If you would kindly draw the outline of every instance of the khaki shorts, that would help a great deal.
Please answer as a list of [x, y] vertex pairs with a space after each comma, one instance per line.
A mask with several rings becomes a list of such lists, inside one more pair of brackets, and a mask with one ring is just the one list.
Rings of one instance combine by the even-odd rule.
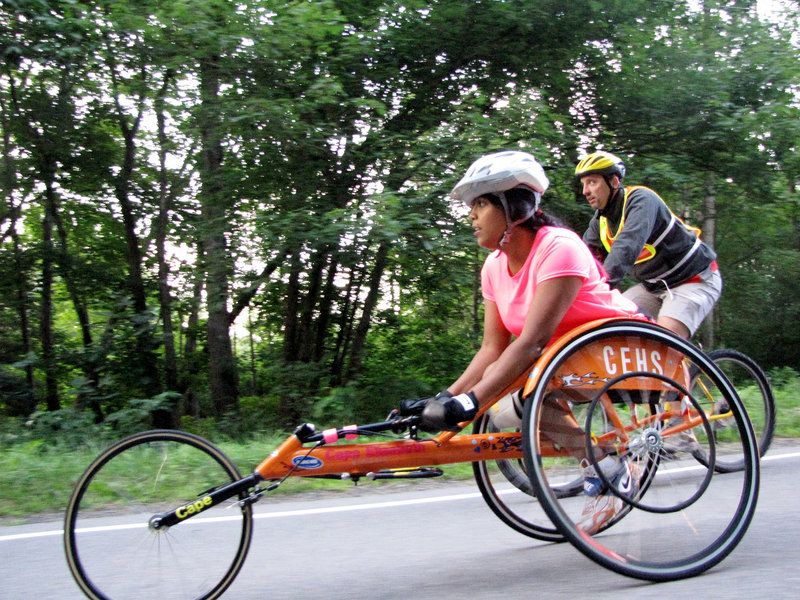
[[643, 284], [638, 284], [624, 292], [624, 296], [632, 300], [642, 309], [655, 318], [663, 316], [670, 317], [684, 324], [693, 335], [721, 295], [722, 287], [722, 279], [718, 270], [713, 270], [709, 267], [699, 274], [700, 282], [685, 283], [661, 292], [651, 292], [646, 289]]

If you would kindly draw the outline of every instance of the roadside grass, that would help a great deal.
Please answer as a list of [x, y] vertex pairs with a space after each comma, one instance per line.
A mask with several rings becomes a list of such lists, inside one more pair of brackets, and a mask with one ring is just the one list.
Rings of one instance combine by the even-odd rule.
[[[77, 480], [90, 463], [109, 444], [92, 442], [75, 448], [57, 442], [52, 443], [36, 440], [1, 446], [0, 451], [0, 523], [7, 525], [21, 524], [29, 521], [61, 518]], [[244, 475], [250, 472], [276, 448], [286, 436], [265, 433], [245, 442], [215, 441], [215, 445], [229, 457]], [[355, 482], [292, 477], [269, 495], [283, 495], [319, 491], [346, 493]], [[472, 469], [470, 464], [444, 465], [444, 475], [438, 480], [462, 480], [472, 478]], [[359, 486], [387, 486], [395, 482], [361, 479]], [[132, 480], [138, 476], [133, 467], [128, 475]]]
[[800, 375], [792, 369], [785, 368], [770, 372], [771, 385], [775, 396], [776, 414], [776, 437], [791, 438], [800, 438]]
[[[54, 436], [46, 441], [41, 439], [21, 439], [12, 435], [0, 436], [0, 522], [7, 525], [47, 518], [58, 518], [65, 508], [76, 481], [92, 460], [110, 443], [106, 435], [94, 435], [87, 430], [80, 443], [76, 443], [76, 433], [72, 431], [67, 442]], [[781, 369], [770, 373], [777, 409], [776, 438], [800, 438], [800, 374], [790, 369]], [[286, 436], [276, 433], [261, 433], [245, 441], [214, 440], [215, 444], [229, 456], [244, 475], [261, 462]], [[353, 482], [294, 477], [271, 493], [280, 494], [320, 491], [347, 491]], [[472, 478], [472, 469], [470, 464], [443, 465], [444, 480], [467, 480]], [[372, 482], [362, 479], [361, 486], [386, 486], [388, 482]], [[137, 476], [133, 468], [130, 477]]]

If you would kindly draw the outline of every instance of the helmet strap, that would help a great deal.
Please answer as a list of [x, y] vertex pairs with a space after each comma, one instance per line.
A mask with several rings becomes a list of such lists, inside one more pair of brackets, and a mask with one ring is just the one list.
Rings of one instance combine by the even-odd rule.
[[[611, 196], [615, 195], [616, 191], [620, 189], [622, 186], [621, 178], [615, 174], [609, 175], [604, 175], [604, 178], [610, 190]], [[619, 186], [615, 187], [611, 184], [614, 177], [618, 177]]]
[[534, 204], [527, 212], [524, 216], [512, 222], [510, 216], [510, 211], [507, 199], [504, 192], [495, 192], [500, 201], [504, 211], [506, 222], [506, 228], [499, 242], [501, 248], [508, 242], [512, 229], [518, 225], [526, 221], [539, 212], [539, 208], [541, 197], [541, 193], [537, 191], [533, 190], [534, 200]]

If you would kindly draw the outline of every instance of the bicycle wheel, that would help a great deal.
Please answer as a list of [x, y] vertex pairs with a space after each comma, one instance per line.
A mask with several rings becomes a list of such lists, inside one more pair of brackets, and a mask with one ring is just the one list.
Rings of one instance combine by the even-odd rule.
[[[717, 366], [697, 348], [657, 326], [635, 322], [610, 322], [558, 343], [540, 362], [540, 374], [530, 393], [523, 420], [523, 445], [525, 464], [540, 501], [549, 518], [577, 549], [599, 564], [624, 575], [652, 581], [673, 580], [695, 575], [717, 564], [734, 549], [746, 531], [754, 512], [758, 493], [759, 463], [755, 436], [740, 400]], [[577, 474], [586, 465], [598, 467], [601, 458], [609, 457], [615, 466], [608, 477], [599, 471], [606, 489], [597, 496], [561, 497], [551, 491], [551, 481], [560, 480], [565, 469]], [[706, 397], [690, 393], [691, 372], [700, 373], [730, 405], [732, 425], [723, 449], [711, 434], [713, 405]], [[568, 423], [566, 411], [560, 418], [547, 401], [556, 392], [576, 404], [589, 403], [586, 416]], [[720, 456], [738, 456], [743, 462], [742, 470], [722, 476], [713, 470]], [[699, 447], [709, 458], [709, 465], [698, 464], [691, 452]]]
[[[775, 401], [767, 376], [758, 364], [748, 356], [735, 350], [727, 349], [716, 349], [707, 354], [726, 376], [744, 405], [758, 441], [760, 455], [763, 456], [768, 450], [773, 437], [775, 426]], [[729, 429], [733, 424], [733, 420], [729, 415], [728, 403], [721, 397], [714, 403], [714, 412], [711, 417], [713, 434], [718, 445], [724, 448]], [[743, 466], [743, 460], [738, 456], [730, 457], [722, 456], [717, 458], [715, 467], [717, 471], [725, 473], [740, 470]], [[694, 376], [693, 381], [693, 393], [697, 395], [712, 394], [715, 387], [703, 377]], [[704, 465], [708, 464], [706, 455], [698, 450], [694, 457]]]
[[[532, 484], [522, 460], [517, 458], [472, 462], [475, 480], [484, 499], [492, 511], [505, 523], [520, 533], [539, 540], [562, 543], [565, 539], [552, 523], [535, 496]], [[473, 432], [477, 434], [500, 432], [489, 419], [489, 414], [485, 413], [474, 422]], [[578, 488], [573, 493], [582, 492], [583, 480], [577, 479]], [[518, 433], [519, 429], [510, 431]]]
[[171, 527], [156, 531], [147, 524], [152, 515], [197, 501], [214, 489], [241, 479], [238, 470], [219, 449], [197, 436], [177, 431], [152, 431], [133, 435], [113, 445], [98, 456], [78, 480], [66, 510], [64, 537], [68, 566], [79, 586], [89, 598], [118, 600], [148, 598], [171, 599], [210, 599], [219, 597], [231, 583], [243, 564], [252, 536], [252, 510], [250, 505], [238, 506], [235, 499], [208, 509]]

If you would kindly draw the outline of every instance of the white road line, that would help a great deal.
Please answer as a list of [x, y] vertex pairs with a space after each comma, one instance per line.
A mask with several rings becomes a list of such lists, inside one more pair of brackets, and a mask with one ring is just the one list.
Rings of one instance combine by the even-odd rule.
[[[464, 493], [396, 501], [376, 502], [341, 506], [269, 512], [254, 514], [254, 519], [280, 518], [356, 511], [454, 501], [472, 499], [480, 497], [480, 492]], [[0, 536], [0, 542], [33, 539], [37, 538], [59, 536], [63, 535], [63, 529], [16, 534]], [[146, 527], [146, 524], [128, 524], [82, 528], [79, 532], [91, 532], [114, 531]], [[762, 462], [766, 462], [800, 457], [800, 452], [787, 453], [768, 455], [762, 458]], [[237, 520], [239, 516], [200, 518], [192, 521], [198, 523], [202, 522], [209, 523]], [[695, 470], [703, 466], [698, 466], [680, 468], [675, 470], [680, 471]], [[515, 488], [510, 489], [500, 493], [517, 492]]]

